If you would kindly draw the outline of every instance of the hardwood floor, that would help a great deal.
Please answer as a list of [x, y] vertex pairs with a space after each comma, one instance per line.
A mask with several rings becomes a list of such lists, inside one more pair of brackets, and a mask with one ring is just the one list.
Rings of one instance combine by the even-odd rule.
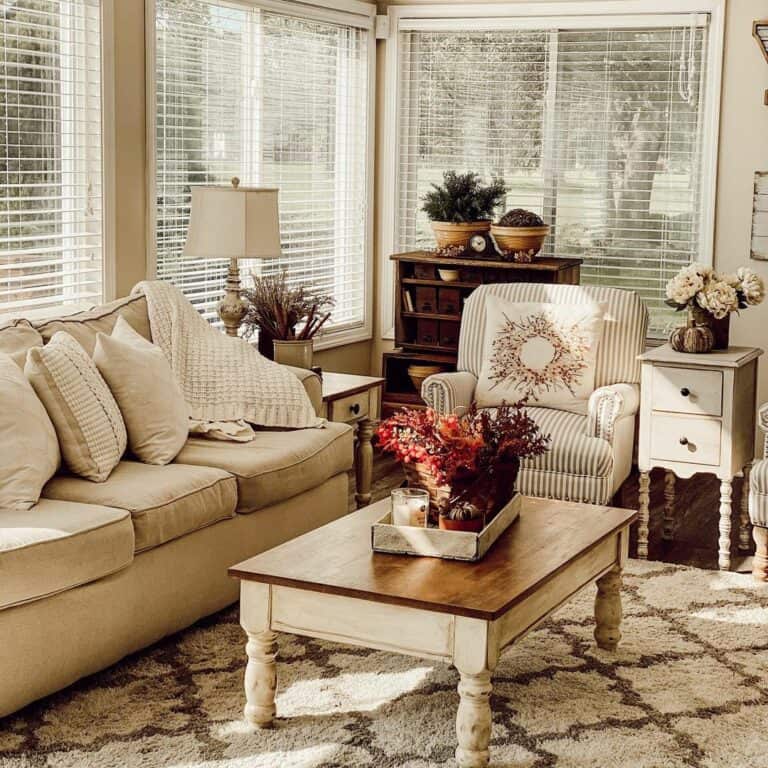
[[[664, 499], [664, 471], [654, 471], [651, 476], [650, 532], [649, 559], [710, 569], [717, 569], [718, 550], [719, 484], [715, 477], [699, 476], [686, 480], [676, 479], [676, 494], [674, 537], [672, 541], [663, 541], [662, 534]], [[374, 501], [388, 496], [392, 488], [399, 486], [403, 480], [402, 470], [391, 458], [375, 452], [372, 495]], [[733, 491], [732, 550], [734, 567], [743, 571], [746, 566], [738, 567], [743, 555], [755, 552], [753, 543], [749, 553], [739, 553], [736, 546], [738, 534], [738, 513], [741, 495], [741, 480], [735, 479]], [[637, 472], [634, 470], [614, 500], [615, 505], [636, 509], [638, 505], [638, 491]], [[636, 556], [636, 532], [633, 527], [630, 545], [630, 556]], [[354, 508], [354, 500], [351, 494], [350, 508]]]

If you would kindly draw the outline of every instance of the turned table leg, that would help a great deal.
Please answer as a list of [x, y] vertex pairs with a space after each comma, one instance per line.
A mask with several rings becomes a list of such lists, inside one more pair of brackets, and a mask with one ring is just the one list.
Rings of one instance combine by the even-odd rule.
[[664, 492], [664, 508], [662, 537], [665, 541], [674, 539], [675, 514], [675, 473], [667, 469], [665, 473]]
[[641, 559], [648, 559], [649, 516], [650, 490], [650, 475], [648, 471], [641, 470], [639, 474], [639, 499], [638, 522], [637, 556]]
[[271, 589], [269, 585], [257, 582], [243, 581], [241, 585], [240, 612], [240, 622], [248, 637], [246, 645], [247, 663], [244, 678], [244, 685], [246, 701], [244, 715], [247, 723], [256, 728], [270, 728], [275, 714], [275, 697], [277, 685], [276, 663], [277, 651], [277, 636], [271, 629]]
[[376, 424], [374, 420], [364, 419], [357, 424], [357, 445], [355, 461], [356, 489], [355, 500], [358, 509], [370, 504], [373, 466], [373, 454], [372, 439]]
[[599, 648], [611, 651], [615, 650], [621, 638], [620, 628], [622, 616], [621, 594], [622, 576], [622, 568], [617, 565], [597, 580], [597, 592], [594, 609], [596, 622], [594, 635]]
[[456, 725], [458, 745], [456, 751], [456, 761], [461, 768], [482, 768], [489, 763], [489, 746], [492, 718], [490, 703], [490, 694], [492, 690], [490, 671], [484, 671], [476, 674], [460, 672], [461, 677], [458, 687], [460, 698], [457, 714]]
[[768, 528], [753, 526], [752, 533], [755, 542], [756, 548], [755, 554], [753, 560], [753, 578], [757, 581], [764, 582], [768, 581]]
[[740, 551], [748, 551], [750, 548], [750, 528], [749, 505], [749, 479], [751, 468], [751, 462], [746, 464], [743, 470], [743, 479], [741, 489], [740, 504], [739, 527], [739, 540], [738, 547]]
[[730, 570], [731, 560], [731, 555], [730, 553], [731, 545], [732, 484], [731, 480], [721, 480], [720, 491], [720, 502], [719, 511], [720, 515], [719, 524], [719, 549], [718, 564], [720, 570]]
[[245, 687], [246, 703], [244, 712], [246, 720], [254, 727], [263, 728], [271, 727], [276, 713], [275, 698], [277, 683], [276, 665], [277, 649], [277, 635], [270, 631], [253, 634], [248, 633], [248, 641], [246, 645], [246, 651], [248, 658], [244, 683]]

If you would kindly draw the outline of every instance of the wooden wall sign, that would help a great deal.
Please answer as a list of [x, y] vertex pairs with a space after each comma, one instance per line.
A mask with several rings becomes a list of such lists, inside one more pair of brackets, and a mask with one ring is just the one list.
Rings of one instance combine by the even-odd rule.
[[753, 214], [751, 248], [751, 259], [768, 260], [768, 172], [756, 172], [754, 179]]

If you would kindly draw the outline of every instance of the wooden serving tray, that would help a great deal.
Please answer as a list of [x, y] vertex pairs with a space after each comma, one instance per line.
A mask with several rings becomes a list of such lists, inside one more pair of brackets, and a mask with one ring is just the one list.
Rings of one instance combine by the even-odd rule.
[[449, 531], [436, 528], [427, 528], [392, 525], [391, 510], [371, 526], [372, 550], [383, 553], [434, 557], [472, 562], [480, 560], [500, 536], [519, 516], [523, 497], [517, 493], [512, 499], [479, 533], [460, 531]]

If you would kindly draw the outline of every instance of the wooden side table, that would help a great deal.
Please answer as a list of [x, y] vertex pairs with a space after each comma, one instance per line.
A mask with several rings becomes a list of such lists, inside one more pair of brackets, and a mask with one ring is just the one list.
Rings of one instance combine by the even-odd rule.
[[[666, 470], [663, 537], [670, 540], [674, 533], [674, 495], [675, 477], [689, 478], [698, 473], [712, 473], [720, 480], [719, 569], [730, 570], [731, 561], [732, 479], [743, 476], [745, 484], [754, 455], [757, 361], [763, 350], [753, 347], [734, 347], [706, 354], [679, 354], [666, 345], [650, 350], [639, 356], [642, 366], [638, 463], [639, 471], [639, 506], [638, 557], [647, 558], [649, 512], [650, 470], [657, 466]], [[739, 549], [749, 549], [748, 492], [741, 493], [740, 511]]]
[[328, 372], [323, 372], [322, 376], [323, 416], [330, 421], [346, 423], [355, 426], [357, 441], [355, 457], [356, 490], [355, 499], [358, 508], [365, 506], [371, 502], [371, 493], [373, 458], [372, 436], [379, 417], [381, 400], [381, 389], [384, 382], [383, 378]]

